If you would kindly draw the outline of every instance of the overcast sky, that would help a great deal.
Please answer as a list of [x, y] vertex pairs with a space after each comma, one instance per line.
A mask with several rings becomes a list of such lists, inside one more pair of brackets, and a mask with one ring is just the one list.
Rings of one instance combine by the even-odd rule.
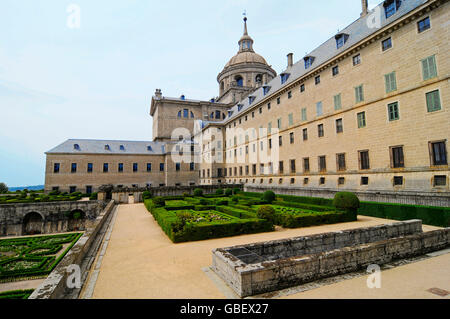
[[[44, 184], [45, 152], [69, 138], [139, 140], [152, 140], [152, 120], [149, 114], [151, 98], [156, 88], [160, 88], [164, 96], [178, 97], [183, 93], [187, 98], [208, 100], [218, 95], [217, 75], [238, 49], [237, 43], [243, 32], [243, 11], [247, 12], [249, 33], [255, 41], [254, 48], [279, 73], [286, 68], [286, 54], [293, 51], [295, 62], [358, 18], [361, 11], [361, 0], [225, 0], [154, 1], [148, 0], [1, 0], [0, 8], [0, 182], [6, 182], [9, 187]], [[79, 29], [75, 11], [80, 8]], [[370, 8], [381, 1], [369, 1]]]

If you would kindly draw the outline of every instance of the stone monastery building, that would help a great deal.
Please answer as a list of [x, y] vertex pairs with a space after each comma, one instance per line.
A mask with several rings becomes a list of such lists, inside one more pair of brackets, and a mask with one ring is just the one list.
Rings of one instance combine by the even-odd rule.
[[218, 75], [219, 97], [209, 101], [167, 97], [158, 89], [152, 99], [150, 113], [153, 118], [153, 141], [143, 142], [70, 139], [47, 152], [45, 190], [96, 192], [103, 184], [118, 187], [150, 187], [231, 184], [244, 184], [248, 190], [273, 189], [290, 193], [311, 195], [342, 190], [391, 196], [428, 196], [432, 198], [450, 196], [448, 154], [450, 131], [450, 5], [448, 0], [385, 0], [369, 12], [366, 0], [362, 0], [362, 13], [358, 19], [295, 63], [293, 54], [288, 54], [287, 67], [279, 76], [261, 55], [256, 53], [244, 18], [244, 32], [239, 42], [239, 50]]

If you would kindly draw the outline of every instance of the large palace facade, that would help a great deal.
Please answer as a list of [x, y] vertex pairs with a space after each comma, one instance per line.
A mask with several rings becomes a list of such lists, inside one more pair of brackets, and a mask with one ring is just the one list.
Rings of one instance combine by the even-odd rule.
[[217, 77], [220, 94], [218, 98], [206, 101], [164, 97], [159, 89], [152, 98], [150, 114], [153, 118], [153, 142], [82, 140], [69, 140], [47, 152], [45, 190], [93, 192], [103, 185], [113, 185], [117, 187], [148, 187], [227, 184], [243, 184], [250, 189], [272, 189], [328, 191], [345, 190], [396, 194], [417, 193], [449, 197], [448, 143], [450, 136], [450, 44], [450, 6], [448, 0], [386, 0], [369, 12], [366, 0], [362, 0], [362, 13], [358, 19], [295, 63], [293, 54], [288, 55], [287, 68], [279, 76], [253, 48], [253, 39], [248, 35], [246, 19], [238, 53], [229, 61]]

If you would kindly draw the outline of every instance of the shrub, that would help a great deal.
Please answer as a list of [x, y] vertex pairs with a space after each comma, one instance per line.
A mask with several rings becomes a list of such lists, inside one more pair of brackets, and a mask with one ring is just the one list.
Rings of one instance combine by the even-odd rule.
[[6, 184], [2, 182], [1, 184], [0, 182], [0, 193], [8, 193], [8, 189], [9, 190]]
[[90, 200], [97, 200], [98, 198], [98, 193], [96, 192], [94, 193], [92, 193], [89, 197]]
[[239, 188], [234, 188], [233, 191], [234, 194], [239, 194], [241, 191], [241, 189]]
[[269, 206], [261, 206], [257, 211], [257, 216], [258, 218], [267, 220], [273, 223], [275, 223], [276, 215], [275, 209], [273, 207]]
[[233, 203], [238, 203], [239, 202], [239, 198], [236, 196], [232, 196], [231, 200], [232, 200]]
[[274, 201], [276, 197], [274, 192], [272, 191], [268, 191], [264, 192], [263, 196], [263, 200], [267, 201], [270, 204]]
[[155, 197], [154, 199], [153, 197], [153, 202], [156, 207], [164, 207], [165, 205], [165, 199], [161, 197]]
[[194, 196], [199, 197], [203, 196], [203, 190], [198, 188], [194, 190]]
[[206, 199], [202, 198], [202, 200], [201, 198], [199, 202], [200, 204], [201, 205], [208, 205], [208, 201]]
[[183, 193], [183, 197], [188, 197], [191, 195], [189, 193], [185, 192]]
[[357, 210], [360, 206], [360, 202], [358, 198], [354, 193], [348, 192], [337, 192], [333, 200], [333, 204], [337, 209], [349, 211], [354, 212], [358, 211]]
[[152, 197], [152, 193], [150, 191], [146, 190], [147, 191], [144, 191], [142, 196], [144, 200], [147, 199], [153, 198]]
[[226, 189], [225, 191], [225, 195], [229, 197], [230, 195], [231, 197], [233, 193], [232, 189]]
[[224, 190], [222, 188], [218, 188], [216, 191], [216, 195], [223, 195], [224, 194]]

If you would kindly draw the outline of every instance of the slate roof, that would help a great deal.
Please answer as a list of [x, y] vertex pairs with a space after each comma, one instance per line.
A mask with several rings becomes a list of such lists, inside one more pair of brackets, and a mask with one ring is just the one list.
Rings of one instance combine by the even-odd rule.
[[[165, 143], [145, 141], [129, 141], [107, 140], [98, 140], [76, 139], [70, 139], [50, 150], [45, 154], [68, 154], [66, 153], [75, 154], [112, 154], [117, 155], [121, 154], [146, 155], [160, 155], [165, 154]], [[105, 149], [105, 145], [109, 145], [109, 150]], [[79, 150], [74, 147], [77, 143]], [[148, 150], [148, 146], [151, 146], [152, 150]], [[123, 150], [119, 147], [123, 144]]]
[[[251, 96], [256, 97], [250, 105], [248, 97], [238, 103], [229, 110], [233, 112], [231, 116], [227, 116], [222, 123], [225, 123], [235, 118], [263, 99], [267, 96], [287, 86], [304, 75], [316, 69], [323, 64], [372, 34], [380, 30], [380, 28], [369, 28], [368, 24], [368, 20], [374, 18], [370, 16], [377, 8], [381, 10], [381, 18], [380, 22], [382, 28], [399, 19], [421, 5], [429, 0], [403, 0], [400, 7], [395, 14], [386, 19], [383, 5], [384, 1], [371, 11], [365, 16], [360, 18], [345, 28], [340, 30], [338, 34], [349, 34], [347, 42], [341, 48], [337, 49], [335, 35], [307, 55], [315, 58], [312, 65], [306, 70], [303, 58], [287, 69], [265, 85], [270, 87], [270, 91], [264, 96], [262, 87], [253, 92]], [[282, 85], [280, 75], [284, 73], [289, 73], [290, 75], [287, 81]], [[238, 105], [242, 105], [242, 109], [238, 112]]]

